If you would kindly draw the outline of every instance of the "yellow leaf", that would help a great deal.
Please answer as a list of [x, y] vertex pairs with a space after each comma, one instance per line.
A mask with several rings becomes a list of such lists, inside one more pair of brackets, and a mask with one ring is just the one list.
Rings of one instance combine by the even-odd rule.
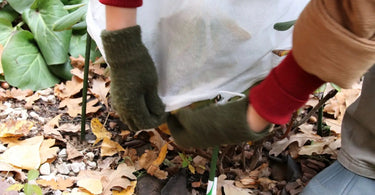
[[13, 120], [11, 120], [0, 124], [0, 137], [19, 137], [27, 135], [32, 127], [34, 126], [33, 122], [24, 120], [17, 121]]
[[14, 184], [10, 186], [5, 190], [8, 191], [19, 191], [25, 186], [22, 184]]
[[55, 190], [65, 190], [69, 187], [73, 186], [74, 182], [75, 181], [68, 178], [69, 179], [58, 178], [57, 180], [53, 179], [49, 180], [36, 180], [36, 183], [45, 187], [49, 187]]
[[20, 168], [29, 170], [34, 169], [38, 169], [41, 163], [40, 155], [40, 151], [39, 150], [41, 145], [43, 141], [43, 136], [37, 136], [19, 142], [19, 144], [11, 147], [4, 152], [0, 157], [0, 160], [2, 160], [12, 165]]
[[151, 165], [147, 168], [147, 173], [156, 177], [160, 179], [166, 179], [168, 173], [159, 169], [159, 167], [164, 160], [166, 156], [168, 147], [168, 143], [166, 143], [161, 149], [158, 156], [156, 160], [153, 161]]
[[94, 145], [105, 138], [106, 138], [110, 139], [112, 135], [109, 131], [107, 131], [101, 123], [98, 118], [93, 118], [91, 121], [91, 128], [93, 133], [96, 137], [96, 141], [92, 144]]
[[125, 189], [131, 186], [131, 182], [128, 180], [131, 179], [136, 180], [137, 179], [135, 175], [133, 175], [133, 171], [134, 172], [137, 170], [132, 166], [128, 166], [124, 163], [120, 163], [116, 170], [111, 173], [110, 173], [109, 177], [105, 180], [107, 182], [103, 182], [104, 189], [103, 194], [110, 194], [112, 188], [116, 187], [120, 187], [123, 189]]
[[168, 127], [167, 123], [165, 123], [161, 124], [158, 128], [159, 128], [159, 130], [168, 135], [171, 135], [170, 131]]
[[130, 186], [129, 186], [125, 189], [124, 189], [120, 192], [115, 191], [111, 192], [114, 194], [112, 195], [133, 195], [134, 193], [137, 182], [138, 181], [132, 181], [130, 182]]
[[160, 152], [157, 159], [154, 161], [153, 161], [152, 165], [156, 166], [160, 166], [160, 165], [164, 160], [166, 156], [168, 149], [167, 151], [168, 147], [168, 143], [167, 143], [165, 144], [164, 144], [160, 151]]
[[95, 194], [101, 194], [103, 190], [102, 183], [99, 179], [87, 178], [88, 179], [83, 179], [78, 181], [77, 184], [78, 186], [83, 188], [90, 192], [90, 193]]
[[[125, 149], [119, 144], [118, 143], [111, 140], [107, 137], [104, 137], [101, 147], [101, 152], [100, 156], [111, 156], [121, 151], [125, 151]], [[98, 140], [99, 139], [95, 140], [98, 141]]]
[[41, 165], [49, 159], [54, 159], [57, 155], [57, 153], [59, 149], [58, 147], [54, 147], [50, 148], [55, 144], [55, 139], [46, 139], [48, 140], [43, 140], [43, 141], [40, 147], [40, 153]]
[[195, 170], [194, 165], [193, 167], [190, 163], [188, 166], [188, 168], [192, 174], [195, 174]]

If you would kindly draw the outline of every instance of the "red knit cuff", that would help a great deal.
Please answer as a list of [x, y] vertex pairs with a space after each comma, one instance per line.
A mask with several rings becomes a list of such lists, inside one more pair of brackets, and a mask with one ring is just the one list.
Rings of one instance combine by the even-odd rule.
[[314, 75], [308, 73], [301, 68], [300, 67], [295, 60], [291, 51], [282, 62], [278, 66], [274, 68], [262, 83], [254, 87], [249, 94], [249, 98], [252, 105], [259, 115], [268, 121], [277, 124], [285, 124], [290, 120], [292, 113], [305, 104], [311, 93], [325, 82]]
[[101, 3], [106, 5], [119, 7], [130, 8], [134, 8], [142, 6], [143, 2], [143, 0], [99, 0]]

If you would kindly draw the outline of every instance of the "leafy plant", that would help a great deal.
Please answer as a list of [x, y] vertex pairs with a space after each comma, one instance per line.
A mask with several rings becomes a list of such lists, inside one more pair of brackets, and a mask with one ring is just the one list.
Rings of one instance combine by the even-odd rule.
[[[87, 0], [25, 0], [21, 1], [17, 0], [7, 0], [8, 3], [0, 11], [0, 43], [4, 48], [1, 58], [1, 62], [5, 79], [10, 85], [23, 89], [29, 89], [36, 90], [50, 87], [63, 80], [68, 80], [72, 76], [70, 72], [72, 68], [69, 60], [69, 56], [77, 57], [80, 55], [84, 56], [87, 35], [85, 22], [85, 18], [87, 7]], [[92, 60], [101, 54], [96, 49], [96, 45], [92, 43]]]
[[24, 184], [14, 184], [10, 186], [7, 190], [7, 191], [16, 190], [14, 191], [19, 191], [23, 189], [25, 195], [34, 195], [34, 194], [38, 195], [42, 195], [42, 190], [37, 184], [33, 184], [36, 182], [34, 182], [39, 176], [39, 172], [36, 170], [29, 170], [28, 175], [27, 173], [28, 183]]
[[195, 169], [193, 165], [191, 164], [193, 160], [191, 156], [187, 156], [183, 153], [178, 153], [180, 157], [182, 160], [182, 168], [184, 168], [189, 167], [187, 168], [191, 171], [190, 172], [194, 174], [195, 173]]

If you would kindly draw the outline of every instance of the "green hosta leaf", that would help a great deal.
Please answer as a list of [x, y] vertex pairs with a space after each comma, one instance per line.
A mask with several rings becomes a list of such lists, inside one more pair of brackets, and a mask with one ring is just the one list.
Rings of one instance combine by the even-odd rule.
[[[87, 33], [83, 34], [85, 35], [76, 34], [78, 35], [74, 34], [72, 35], [69, 52], [71, 56], [75, 57], [79, 57], [79, 55], [85, 57], [86, 41]], [[100, 56], [101, 56], [100, 51], [98, 50], [96, 45], [94, 41], [93, 40], [91, 44], [90, 59], [91, 61], [95, 61], [96, 58]]]
[[80, 30], [87, 29], [87, 24], [85, 20], [83, 21], [82, 21], [78, 23], [73, 25], [72, 28], [74, 30]]
[[21, 13], [25, 10], [29, 8], [33, 4], [34, 0], [7, 0], [7, 1], [13, 9], [17, 11], [19, 13]]
[[62, 17], [57, 21], [55, 23], [52, 28], [52, 29], [56, 31], [60, 31], [64, 30], [71, 29], [73, 25], [82, 20], [84, 20], [87, 10], [87, 5], [85, 5], [70, 13], [69, 14]]
[[7, 4], [6, 6], [1, 9], [0, 10], [0, 19], [3, 19], [11, 22], [16, 19], [19, 14], [9, 5]]
[[330, 83], [331, 86], [335, 89], [340, 92], [341, 91], [341, 87], [340, 87], [337, 85], [333, 83]]
[[15, 86], [22, 89], [28, 89], [37, 90], [46, 88], [50, 87], [59, 82], [59, 81], [55, 76], [50, 73], [44, 60], [38, 49], [38, 48], [35, 44], [32, 33], [25, 31], [16, 31], [13, 35], [4, 48], [2, 56], [2, 62], [5, 78], [10, 85]]
[[0, 20], [0, 44], [4, 46], [5, 46], [7, 42], [10, 38], [12, 33], [15, 29], [14, 27], [13, 29], [11, 22], [7, 20], [1, 19]]
[[274, 25], [274, 29], [280, 31], [285, 31], [289, 29], [295, 24], [296, 20], [294, 20], [290, 21], [277, 23]]
[[45, 60], [48, 65], [59, 64], [64, 64], [67, 60], [69, 45], [71, 35], [71, 31], [65, 31], [57, 32], [52, 30], [53, 24], [62, 17], [69, 13], [63, 9], [63, 5], [60, 1], [54, 0], [39, 0], [38, 9], [28, 9], [24, 11], [23, 16], [24, 21], [26, 22], [33, 33], [36, 41], [42, 53]]
[[64, 80], [71, 80], [72, 76], [73, 76], [70, 71], [72, 68], [70, 61], [69, 59], [66, 63], [59, 65], [54, 65], [48, 66], [48, 69], [56, 76]]
[[39, 177], [39, 171], [38, 171], [34, 169], [30, 170], [29, 169], [27, 176], [28, 181], [33, 180], [34, 180]]

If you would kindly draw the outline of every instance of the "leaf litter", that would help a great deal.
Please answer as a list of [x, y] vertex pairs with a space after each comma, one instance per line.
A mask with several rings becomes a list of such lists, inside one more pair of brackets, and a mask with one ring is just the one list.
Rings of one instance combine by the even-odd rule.
[[[186, 188], [193, 194], [204, 194], [207, 187], [211, 149], [182, 149], [174, 143], [166, 126], [155, 129], [144, 130], [136, 133], [129, 131], [120, 121], [111, 107], [109, 92], [110, 80], [104, 67], [99, 64], [90, 65], [88, 102], [87, 106], [86, 141], [79, 141], [80, 123], [83, 63], [84, 57], [70, 58], [74, 68], [72, 80], [58, 84], [55, 87], [34, 92], [14, 88], [0, 89], [1, 111], [7, 113], [0, 117], [0, 174], [7, 187], [14, 190], [19, 185], [26, 185], [27, 171], [35, 169], [41, 173], [35, 181], [42, 189], [44, 194], [51, 193], [74, 194], [133, 194], [141, 191], [136, 186], [142, 186], [144, 175], [151, 175], [162, 183], [151, 183], [146, 186], [163, 185], [165, 189], [174, 176], [182, 174], [186, 179], [186, 184], [173, 186], [176, 188]], [[330, 164], [335, 159], [340, 146], [340, 128], [343, 112], [359, 95], [360, 87], [349, 91], [343, 90], [325, 104], [325, 121], [334, 129], [329, 136], [323, 137], [316, 134], [316, 123], [312, 120], [300, 126], [297, 130], [285, 135], [286, 127], [276, 125], [270, 137], [260, 142], [221, 146], [218, 163], [218, 194], [259, 194], [266, 193], [277, 194], [285, 191], [291, 194], [298, 194], [313, 176]], [[309, 103], [317, 101], [312, 98], [300, 114], [301, 118], [309, 109]], [[13, 111], [20, 114], [10, 115]], [[32, 118], [31, 112], [35, 113]]]

